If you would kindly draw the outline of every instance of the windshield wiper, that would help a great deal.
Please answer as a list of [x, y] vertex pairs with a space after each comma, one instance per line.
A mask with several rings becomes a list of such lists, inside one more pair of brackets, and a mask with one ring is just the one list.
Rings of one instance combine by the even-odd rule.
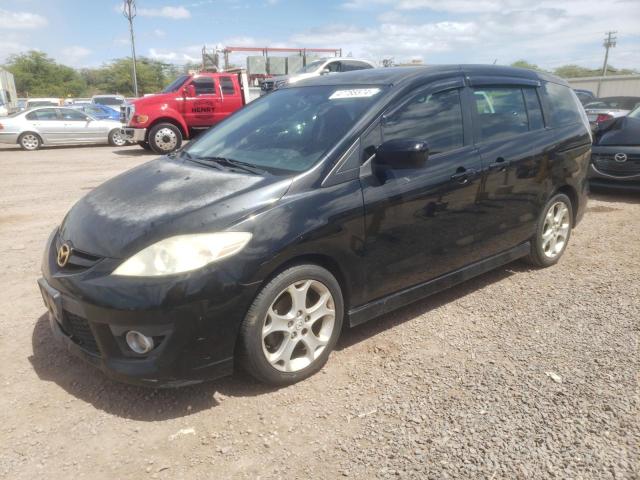
[[193, 158], [197, 160], [211, 161], [224, 166], [232, 168], [236, 168], [251, 173], [261, 175], [268, 174], [268, 171], [260, 168], [248, 163], [237, 160], [231, 159], [224, 157], [213, 156], [207, 157], [202, 157], [198, 156]]

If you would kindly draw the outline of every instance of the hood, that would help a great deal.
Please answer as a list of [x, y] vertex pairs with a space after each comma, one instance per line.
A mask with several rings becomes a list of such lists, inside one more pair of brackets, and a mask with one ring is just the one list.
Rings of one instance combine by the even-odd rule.
[[640, 119], [628, 117], [623, 117], [605, 122], [598, 127], [594, 144], [600, 146], [640, 146]]
[[94, 255], [115, 258], [125, 258], [145, 247], [169, 236], [188, 233], [220, 231], [247, 216], [273, 204], [286, 193], [292, 179], [275, 176], [262, 176], [218, 169], [179, 159], [161, 157], [122, 174], [97, 187], [74, 205], [65, 218], [61, 226], [60, 233], [62, 240], [70, 242], [75, 248]]
[[135, 105], [136, 111], [138, 111], [142, 108], [152, 105], [165, 103], [169, 100], [173, 99], [180, 94], [176, 92], [170, 92], [168, 93], [159, 93], [146, 96], [133, 100], [129, 103]]

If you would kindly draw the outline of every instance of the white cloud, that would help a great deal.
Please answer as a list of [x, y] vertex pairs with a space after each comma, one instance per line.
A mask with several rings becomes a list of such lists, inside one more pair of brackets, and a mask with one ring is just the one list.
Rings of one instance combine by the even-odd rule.
[[2, 9], [0, 9], [0, 29], [9, 29], [13, 30], [28, 29], [37, 29], [46, 26], [48, 23], [47, 19], [41, 15], [27, 12], [13, 12]]
[[178, 20], [191, 18], [191, 14], [189, 10], [183, 6], [166, 6], [159, 8], [138, 8], [137, 12], [140, 16], [153, 17], [161, 17], [165, 18]]
[[152, 34], [159, 38], [165, 37], [166, 36], [166, 32], [164, 30], [160, 29], [154, 29]]
[[15, 41], [10, 41], [0, 40], [0, 63], [2, 63], [10, 56], [14, 54], [18, 54], [23, 53], [29, 50], [33, 50], [36, 49]]
[[169, 63], [181, 64], [190, 63], [199, 63], [201, 60], [201, 46], [189, 46], [170, 50], [164, 49], [150, 48], [148, 52], [148, 56], [153, 59]]
[[62, 49], [59, 56], [60, 60], [65, 64], [76, 67], [85, 66], [86, 59], [92, 52], [91, 50], [85, 47], [79, 46], [69, 46]]

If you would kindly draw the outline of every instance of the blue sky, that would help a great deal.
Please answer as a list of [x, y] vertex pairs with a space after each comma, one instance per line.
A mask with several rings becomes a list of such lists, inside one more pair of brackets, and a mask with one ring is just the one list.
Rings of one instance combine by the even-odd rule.
[[[618, 46], [611, 51], [610, 61], [614, 66], [640, 69], [640, 0], [311, 0], [190, 0], [183, 1], [137, 0], [138, 12], [135, 23], [138, 54], [174, 63], [199, 60], [202, 45], [284, 46], [342, 48], [343, 52], [377, 61], [390, 56], [399, 62], [420, 58], [426, 63], [508, 63], [522, 58], [547, 68], [573, 63], [589, 67], [600, 67], [603, 57], [602, 39], [606, 30], [618, 30]], [[121, 2], [114, 0], [0, 0], [0, 64], [8, 55], [31, 49], [42, 50], [61, 62], [77, 67], [92, 66], [129, 54], [127, 23], [119, 12]]]

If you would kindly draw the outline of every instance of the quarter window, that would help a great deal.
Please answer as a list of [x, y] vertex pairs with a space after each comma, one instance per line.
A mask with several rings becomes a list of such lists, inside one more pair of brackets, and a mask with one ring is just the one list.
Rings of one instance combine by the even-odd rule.
[[570, 88], [555, 83], [545, 82], [544, 89], [548, 99], [550, 118], [550, 122], [552, 126], [561, 126], [581, 122], [582, 118], [580, 111], [582, 107], [578, 107], [578, 102]]
[[528, 132], [529, 126], [523, 93], [521, 88], [491, 88], [487, 89], [473, 89], [477, 123], [476, 127], [477, 135], [480, 141], [489, 141], [508, 137], [518, 134]]
[[193, 80], [193, 84], [195, 88], [196, 95], [211, 94], [215, 94], [215, 84], [213, 79], [209, 77], [200, 77]]
[[235, 90], [233, 80], [229, 77], [221, 77], [220, 79], [220, 83], [221, 89], [223, 94], [228, 95], [233, 95], [235, 94]]
[[55, 108], [46, 108], [44, 109], [34, 110], [26, 115], [27, 120], [35, 120], [39, 121], [46, 120], [58, 120]]
[[426, 141], [429, 146], [430, 152], [434, 154], [452, 150], [464, 145], [462, 111], [460, 101], [460, 95], [458, 90], [449, 90], [432, 94], [422, 93], [415, 96], [405, 104], [401, 108], [385, 118], [383, 129], [384, 142], [391, 139], [412, 139]]

